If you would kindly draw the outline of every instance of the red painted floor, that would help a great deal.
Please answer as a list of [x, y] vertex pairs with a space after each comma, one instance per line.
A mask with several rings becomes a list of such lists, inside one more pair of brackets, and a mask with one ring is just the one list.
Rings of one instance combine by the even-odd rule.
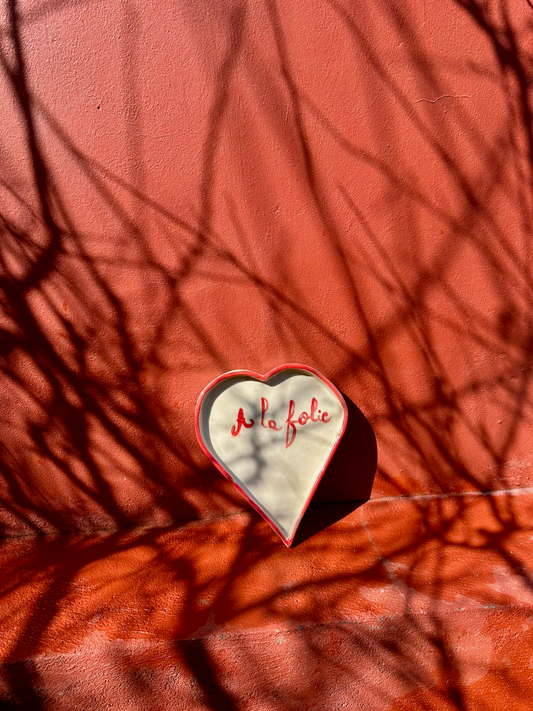
[[[248, 512], [179, 528], [18, 539], [5, 542], [0, 551], [3, 576], [0, 598], [1, 659], [1, 697], [6, 708], [69, 709], [329, 709], [497, 709], [529, 709], [533, 667], [533, 566], [531, 562], [533, 490], [518, 490], [489, 495], [429, 496], [370, 501], [329, 527], [287, 551], [257, 515]], [[341, 515], [340, 507], [313, 507], [309, 518]]]

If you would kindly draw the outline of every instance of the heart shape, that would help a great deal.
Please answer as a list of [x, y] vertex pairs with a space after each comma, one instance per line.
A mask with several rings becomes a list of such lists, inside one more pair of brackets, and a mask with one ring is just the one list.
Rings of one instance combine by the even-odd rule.
[[203, 451], [226, 478], [230, 480], [249, 502], [272, 527], [288, 548], [293, 541], [299, 524], [327, 467], [346, 429], [348, 410], [342, 395], [330, 381], [312, 367], [298, 364], [285, 364], [262, 375], [246, 370], [231, 371], [216, 378], [202, 392], [196, 405], [196, 436]]

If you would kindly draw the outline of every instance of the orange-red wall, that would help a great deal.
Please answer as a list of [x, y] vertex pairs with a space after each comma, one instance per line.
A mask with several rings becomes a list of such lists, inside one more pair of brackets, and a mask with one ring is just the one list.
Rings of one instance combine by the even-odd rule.
[[[532, 11], [527, 2], [290, 2], [149, 2], [90, 0], [82, 2], [10, 2], [2, 7], [1, 144], [2, 264], [1, 517], [4, 533], [159, 524], [240, 509], [243, 502], [207, 463], [194, 440], [193, 409], [199, 390], [217, 374], [236, 367], [263, 372], [283, 362], [304, 362], [321, 370], [364, 412], [376, 434], [380, 459], [373, 496], [519, 487], [530, 482], [532, 345], [530, 44]], [[358, 451], [353, 451], [353, 477], [358, 477]]]
[[[0, 704], [4, 708], [269, 711], [371, 709], [378, 711], [530, 710], [533, 655], [532, 482], [533, 264], [531, 255], [533, 152], [533, 5], [524, 0], [5, 0], [0, 9], [0, 534], [9, 538], [0, 545]], [[301, 543], [289, 551], [204, 457], [194, 438], [194, 406], [200, 390], [218, 374], [237, 367], [263, 372], [288, 361], [318, 368], [345, 394], [350, 406], [350, 427], [318, 493], [324, 502], [373, 497], [368, 503], [320, 506]]]

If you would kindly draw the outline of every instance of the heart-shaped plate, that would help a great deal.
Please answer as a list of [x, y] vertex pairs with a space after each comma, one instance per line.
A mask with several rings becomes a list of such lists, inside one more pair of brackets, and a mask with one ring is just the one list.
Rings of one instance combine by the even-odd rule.
[[293, 542], [298, 526], [328, 465], [346, 429], [348, 414], [346, 403], [337, 388], [319, 372], [308, 366], [297, 364], [285, 364], [262, 375], [246, 370], [230, 371], [216, 378], [201, 393], [196, 406], [196, 436], [203, 451], [226, 478], [230, 480], [249, 502], [272, 527], [288, 547]]

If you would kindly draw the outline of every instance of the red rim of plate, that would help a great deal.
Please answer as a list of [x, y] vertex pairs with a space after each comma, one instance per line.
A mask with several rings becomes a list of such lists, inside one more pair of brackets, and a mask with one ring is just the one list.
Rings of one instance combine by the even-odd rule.
[[[333, 383], [316, 369], [302, 364], [291, 363], [278, 366], [262, 375], [249, 370], [232, 370], [218, 376], [205, 387], [200, 394], [196, 404], [195, 413], [195, 431], [198, 442], [208, 458], [223, 475], [227, 480], [231, 482], [240, 493], [248, 502], [273, 529], [278, 535], [286, 546], [290, 547], [295, 537], [297, 530], [322, 478], [332, 459], [345, 432], [348, 418], [348, 409], [343, 396]], [[200, 429], [200, 415], [203, 401], [208, 392], [221, 382], [225, 380], [240, 377], [248, 377], [265, 383], [275, 375], [284, 370], [299, 370], [306, 371], [316, 376], [326, 384], [337, 396], [342, 406], [344, 415], [341, 429], [332, 447], [329, 455], [317, 477], [309, 496], [301, 512], [291, 536], [287, 539], [276, 525], [260, 507], [248, 495], [237, 482], [233, 480], [227, 471], [218, 461], [204, 442]]]

